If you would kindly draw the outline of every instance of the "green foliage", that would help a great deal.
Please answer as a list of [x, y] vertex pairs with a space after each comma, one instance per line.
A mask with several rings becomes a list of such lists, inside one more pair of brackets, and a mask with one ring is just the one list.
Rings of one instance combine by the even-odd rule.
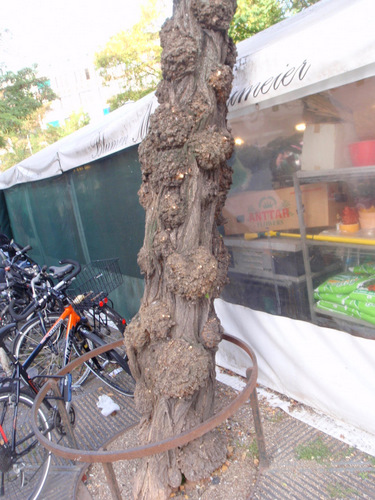
[[37, 68], [35, 65], [29, 68], [23, 68], [16, 73], [8, 71], [0, 76], [0, 148], [4, 150], [1, 159], [1, 168], [8, 167], [30, 155], [32, 147], [31, 144], [31, 134], [35, 126], [35, 123], [39, 124], [41, 116], [45, 111], [47, 103], [55, 99], [57, 96], [50, 87], [48, 79], [44, 77], [37, 77]]
[[250, 37], [283, 19], [284, 16], [282, 6], [279, 0], [237, 0], [237, 9], [232, 21], [229, 31], [229, 35], [231, 36], [235, 43]]
[[290, 16], [299, 12], [303, 9], [310, 6], [320, 0], [237, 0], [237, 9], [232, 21], [229, 31], [229, 34], [236, 43], [248, 38], [261, 31], [277, 23]]
[[156, 86], [151, 88], [147, 85], [145, 88], [141, 88], [138, 90], [130, 89], [114, 96], [109, 98], [107, 102], [111, 110], [117, 109], [123, 105], [127, 102], [132, 101], [136, 101], [140, 99], [152, 91]]
[[350, 487], [346, 487], [345, 485], [339, 483], [336, 483], [332, 484], [327, 484], [326, 488], [330, 498], [343, 500], [341, 499], [349, 498], [358, 497], [359, 493], [356, 489]]
[[318, 2], [320, 0], [283, 0], [282, 2], [285, 6], [284, 8], [287, 15], [291, 15], [295, 14], [308, 7]]
[[116, 97], [111, 99], [109, 103], [112, 110], [131, 100], [137, 100], [155, 89], [161, 78], [161, 70], [160, 65], [161, 49], [159, 39], [160, 20], [163, 19], [160, 0], [148, 0], [141, 8], [141, 18], [131, 29], [119, 33], [111, 38], [102, 51], [95, 55], [95, 64], [105, 82], [116, 80], [120, 81], [123, 89]]
[[[161, 49], [159, 41], [159, 32], [161, 20], [165, 17], [165, 6], [161, 0], [147, 0], [141, 9], [142, 13], [139, 22], [130, 29], [119, 33], [111, 38], [102, 51], [95, 54], [95, 64], [105, 82], [116, 80], [121, 83], [122, 91], [107, 102], [112, 110], [117, 108], [130, 100], [135, 101], [146, 95], [155, 89], [161, 78], [161, 70], [160, 65]], [[317, 2], [319, 0], [237, 0], [237, 9], [229, 31], [230, 35], [236, 43], [253, 35]]]
[[257, 458], [259, 458], [259, 454], [258, 445], [256, 438], [254, 438], [250, 444], [248, 448], [248, 452], [250, 456], [252, 459]]
[[6, 149], [0, 157], [0, 170], [5, 170], [20, 162], [26, 158], [51, 144], [81, 128], [89, 123], [90, 119], [88, 114], [81, 111], [73, 113], [63, 125], [57, 127], [49, 125], [46, 128], [41, 126], [41, 117], [45, 112], [45, 108], [39, 109], [28, 117], [22, 124], [22, 129], [16, 134], [12, 134], [7, 138]]
[[6, 144], [6, 137], [13, 133], [17, 133], [21, 131], [26, 120], [30, 118], [37, 110], [43, 108], [44, 104], [53, 100], [57, 97], [49, 85], [48, 79], [44, 77], [40, 77], [36, 76], [37, 66], [29, 68], [25, 68], [15, 73], [9, 71], [0, 76], [0, 146]]
[[[87, 125], [90, 123], [90, 117], [88, 113], [86, 113], [81, 109], [80, 111], [74, 112], [70, 115], [69, 119], [65, 121], [64, 125], [57, 127], [58, 132], [61, 138], [66, 136]], [[55, 127], [49, 127], [52, 128], [57, 128]]]

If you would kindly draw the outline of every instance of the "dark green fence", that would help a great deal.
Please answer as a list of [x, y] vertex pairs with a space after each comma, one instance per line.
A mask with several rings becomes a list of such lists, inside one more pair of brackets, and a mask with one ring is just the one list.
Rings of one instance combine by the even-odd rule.
[[119, 257], [121, 270], [124, 280], [123, 285], [110, 295], [118, 309], [128, 320], [137, 312], [143, 291], [143, 282], [137, 263], [137, 254], [143, 242], [145, 217], [143, 208], [139, 204], [137, 193], [141, 183], [141, 173], [138, 158], [137, 145], [92, 163], [77, 168], [59, 176], [40, 181], [17, 185], [3, 192], [10, 221], [10, 227], [6, 232], [2, 226], [2, 231], [9, 235], [13, 234], [15, 241], [22, 245], [30, 244], [32, 248], [30, 254], [39, 264], [56, 265], [60, 259], [69, 258], [77, 260], [83, 264], [93, 260]]

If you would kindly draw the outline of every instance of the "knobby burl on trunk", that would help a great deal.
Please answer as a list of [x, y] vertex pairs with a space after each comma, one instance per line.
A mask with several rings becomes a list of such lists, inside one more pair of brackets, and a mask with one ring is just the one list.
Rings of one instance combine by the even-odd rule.
[[[138, 255], [138, 262], [145, 279], [145, 289], [140, 310], [127, 328], [125, 339], [132, 372], [137, 382], [135, 397], [141, 415], [140, 434], [142, 443], [154, 442], [180, 433], [212, 417], [214, 405], [215, 355], [223, 330], [213, 308], [213, 300], [219, 296], [227, 278], [228, 255], [217, 227], [222, 221], [221, 212], [231, 183], [232, 171], [226, 162], [233, 152], [233, 139], [227, 127], [227, 103], [232, 83], [232, 71], [236, 56], [236, 48], [226, 33], [236, 8], [236, 0], [175, 0], [173, 15], [163, 26], [161, 33], [163, 79], [156, 90], [159, 106], [151, 118], [149, 133], [140, 146], [139, 155], [142, 171], [142, 185], [139, 192], [140, 201], [146, 212], [146, 222], [144, 244]], [[180, 485], [183, 477], [195, 481], [208, 476], [226, 460], [226, 448], [223, 436], [215, 430], [179, 449], [145, 459], [137, 474], [134, 495], [137, 499], [167, 499], [170, 491]]]

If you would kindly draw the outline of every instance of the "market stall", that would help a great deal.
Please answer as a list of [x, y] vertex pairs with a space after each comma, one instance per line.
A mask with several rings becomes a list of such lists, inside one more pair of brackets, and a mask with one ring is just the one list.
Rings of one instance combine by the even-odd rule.
[[[365, 431], [375, 440], [375, 401], [373, 395], [375, 337], [373, 289], [375, 276], [375, 41], [373, 26], [375, 3], [371, 0], [322, 0], [311, 8], [239, 44], [232, 94], [229, 99], [229, 120], [236, 143], [235, 153], [230, 161], [233, 168], [233, 183], [224, 211], [227, 222], [221, 230], [231, 257], [229, 272], [230, 282], [215, 305], [223, 326], [230, 334], [241, 337], [254, 349], [259, 363], [259, 381], [265, 385]], [[130, 103], [104, 117], [102, 122], [84, 128], [22, 162], [0, 176], [0, 184], [9, 212], [12, 231], [16, 240], [33, 245], [34, 259], [47, 264], [55, 263], [61, 258], [76, 258], [82, 262], [119, 255], [125, 283], [116, 296], [118, 307], [128, 319], [138, 310], [143, 284], [137, 265], [137, 253], [143, 242], [144, 213], [138, 202], [137, 193], [141, 180], [137, 148], [147, 131], [149, 117], [157, 105], [155, 95], [151, 94], [136, 103]], [[220, 364], [239, 373], [247, 366], [235, 350], [223, 342], [217, 358]], [[346, 289], [338, 292], [338, 283], [345, 281]]]
[[[254, 347], [259, 361], [260, 381], [267, 386], [375, 435], [375, 403], [373, 392], [375, 341], [375, 144], [375, 40], [371, 20], [375, 13], [375, 4], [369, 0], [345, 1], [323, 0], [300, 14], [239, 44], [234, 86], [230, 99], [230, 120], [237, 147], [231, 161], [234, 171], [234, 182], [225, 207], [226, 223], [223, 228], [223, 235], [231, 257], [229, 272], [230, 283], [215, 306], [226, 331], [241, 337]], [[220, 363], [234, 371], [241, 371], [241, 360], [228, 346], [222, 346], [219, 355]]]

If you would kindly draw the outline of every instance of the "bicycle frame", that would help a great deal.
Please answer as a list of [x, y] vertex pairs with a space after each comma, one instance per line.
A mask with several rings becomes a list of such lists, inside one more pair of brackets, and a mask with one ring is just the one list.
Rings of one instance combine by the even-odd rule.
[[[71, 304], [64, 307], [64, 310], [47, 332], [43, 320], [43, 312], [38, 312], [37, 314], [39, 318], [42, 331], [43, 337], [39, 344], [31, 353], [21, 366], [26, 372], [43, 348], [54, 335], [64, 320], [68, 319], [65, 336], [66, 338], [65, 343], [63, 367], [70, 363], [74, 336], [77, 330], [77, 326], [81, 323], [83, 318], [79, 315]], [[69, 403], [71, 400], [71, 381], [68, 388], [68, 393], [66, 394], [65, 390], [66, 386], [61, 386], [60, 390], [63, 395], [65, 400]], [[98, 367], [99, 367], [97, 359], [95, 358], [90, 362]], [[30, 381], [34, 385], [32, 381], [29, 378], [29, 385]], [[35, 392], [39, 392], [37, 388]], [[68, 376], [71, 377], [70, 373]]]
[[[64, 355], [64, 365], [68, 364], [70, 360], [71, 346], [70, 333], [76, 326], [81, 319], [81, 318], [75, 311], [71, 305], [69, 305], [64, 310], [57, 321], [52, 326], [48, 331], [45, 331], [45, 327], [42, 318], [42, 313], [38, 313], [40, 320], [40, 324], [44, 334], [42, 340], [29, 356], [23, 364], [20, 364], [16, 358], [7, 349], [6, 352], [15, 366], [14, 372], [12, 377], [5, 377], [4, 382], [15, 384], [15, 396], [17, 401], [19, 399], [20, 387], [20, 383], [21, 379], [30, 387], [35, 394], [37, 394], [39, 390], [33, 381], [28, 375], [27, 370], [49, 340], [54, 335], [58, 328], [65, 319], [68, 318], [68, 323], [66, 335], [66, 343]], [[46, 404], [49, 409], [53, 408], [46, 400]], [[16, 409], [15, 408], [14, 422], [16, 421], [17, 415]], [[8, 325], [10, 330], [15, 324]], [[3, 431], [0, 425], [0, 432], [3, 436]], [[13, 427], [13, 434], [15, 431], [15, 424]], [[13, 443], [15, 440], [15, 436], [13, 436]]]
[[[21, 378], [37, 395], [38, 391], [35, 385], [29, 377], [26, 371], [23, 366], [16, 362], [15, 372], [12, 378], [6, 378], [5, 381], [10, 380], [8, 381], [16, 387], [14, 392], [15, 396], [13, 415], [12, 435], [10, 440], [12, 452], [15, 452], [17, 427], [18, 406], [17, 402], [19, 401], [20, 393]], [[22, 452], [22, 453], [17, 456], [21, 457], [28, 454], [30, 450], [34, 448], [38, 441], [36, 438]], [[5, 444], [9, 444], [9, 440], [6, 435], [1, 424], [0, 425], [0, 433], [5, 443]], [[25, 435], [21, 441], [28, 441], [32, 434], [28, 435]], [[52, 407], [46, 400], [45, 403], [50, 410]]]
[[[21, 380], [23, 380], [25, 384], [29, 386], [32, 391], [36, 394], [38, 393], [38, 389], [29, 376], [24, 365], [20, 364], [8, 349], [4, 349], [4, 343], [0, 342], [1, 347], [5, 350], [6, 354], [11, 360], [15, 366], [14, 371], [11, 377], [6, 377], [3, 379], [3, 383], [9, 383], [11, 387], [9, 393], [14, 394], [13, 422], [12, 427], [11, 436], [6, 435], [1, 424], [0, 425], [0, 434], [4, 444], [7, 445], [11, 444], [11, 449], [13, 453], [15, 452], [17, 428], [18, 404], [20, 394]], [[17, 456], [21, 457], [28, 454], [35, 446], [38, 441], [36, 438], [23, 450], [23, 452]], [[20, 442], [27, 442], [32, 435], [32, 434], [23, 436]], [[45, 404], [48, 409], [52, 409], [52, 406], [46, 399]], [[13, 328], [14, 324], [8, 325], [9, 329]]]
[[[28, 374], [27, 369], [48, 341], [54, 334], [61, 323], [68, 317], [68, 325], [66, 337], [67, 339], [65, 350], [65, 364], [69, 363], [71, 348], [71, 342], [69, 342], [69, 334], [76, 326], [81, 319], [79, 315], [74, 310], [72, 306], [67, 306], [59, 318], [49, 330], [45, 334], [42, 340], [29, 356], [26, 361], [22, 364], [18, 361], [1, 340], [0, 345], [14, 365], [14, 370], [12, 376], [5, 377], [2, 381], [3, 385], [9, 383], [10, 387], [10, 393], [14, 395], [13, 422], [11, 436], [6, 435], [0, 423], [0, 437], [5, 445], [11, 444], [13, 453], [15, 450], [17, 427], [18, 402], [20, 397], [21, 380], [36, 394], [40, 391]], [[37, 438], [28, 445], [20, 456], [27, 455], [32, 448], [38, 443]], [[47, 397], [44, 402], [48, 410], [52, 410], [53, 406], [49, 402]], [[15, 328], [15, 323], [7, 325], [7, 331]], [[28, 435], [23, 437], [22, 441], [27, 441], [32, 435]], [[41, 327], [45, 330], [43, 321], [40, 321]], [[70, 402], [70, 387], [69, 390], [69, 396], [66, 402]], [[60, 392], [65, 395], [62, 386]], [[49, 426], [47, 430], [53, 429]], [[65, 376], [62, 381], [64, 384]], [[52, 398], [56, 399], [56, 395]]]
[[42, 339], [38, 345], [29, 356], [23, 364], [22, 366], [26, 371], [49, 340], [55, 333], [63, 321], [68, 318], [68, 321], [66, 333], [66, 342], [64, 354], [64, 366], [70, 362], [71, 348], [71, 336], [70, 334], [81, 320], [81, 317], [77, 314], [72, 305], [68, 304], [64, 309], [60, 316], [48, 331], [46, 331], [42, 318], [42, 312], [38, 313], [42, 330], [44, 335]]

